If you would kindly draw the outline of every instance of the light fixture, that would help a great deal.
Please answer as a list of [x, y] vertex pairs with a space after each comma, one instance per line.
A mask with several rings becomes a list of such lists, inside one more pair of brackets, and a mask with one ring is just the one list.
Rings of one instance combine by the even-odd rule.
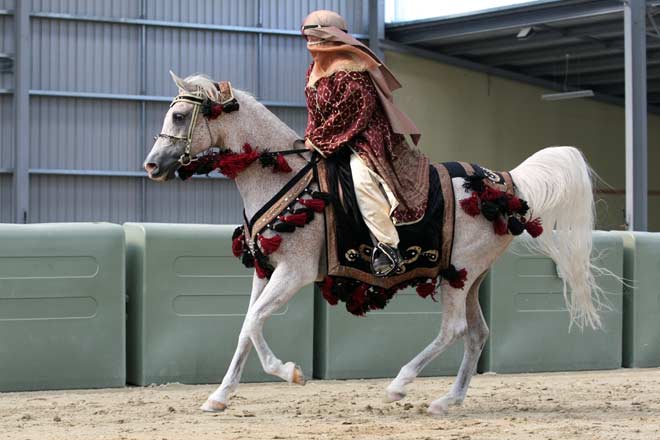
[[521, 29], [518, 33], [516, 37], [517, 39], [522, 40], [526, 39], [530, 37], [534, 34], [534, 29], [532, 26], [528, 26]]
[[574, 90], [569, 91], [568, 81], [569, 67], [569, 60], [571, 56], [568, 52], [565, 55], [565, 68], [564, 75], [563, 92], [544, 94], [541, 95], [541, 100], [546, 101], [555, 101], [573, 99], [593, 97], [595, 95], [592, 89], [588, 89]]
[[567, 92], [554, 93], [548, 94], [543, 94], [540, 98], [544, 101], [554, 101], [572, 99], [592, 97], [594, 96], [593, 90], [589, 89], [579, 90]]

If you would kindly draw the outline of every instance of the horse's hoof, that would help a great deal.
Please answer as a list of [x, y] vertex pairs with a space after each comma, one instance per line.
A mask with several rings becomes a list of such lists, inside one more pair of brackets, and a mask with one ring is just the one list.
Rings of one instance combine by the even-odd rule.
[[386, 390], [386, 393], [385, 398], [386, 402], [390, 403], [402, 400], [406, 397], [406, 392], [402, 391], [396, 391]]
[[292, 375], [291, 383], [296, 384], [303, 386], [306, 384], [306, 381], [303, 373], [301, 368], [295, 364], [294, 369]]
[[435, 400], [437, 401], [432, 402], [427, 411], [428, 414], [434, 416], [443, 416], [447, 414], [448, 412], [448, 406], [446, 402], [439, 400]]
[[205, 412], [213, 413], [217, 413], [222, 412], [227, 408], [227, 405], [221, 402], [216, 401], [209, 399], [202, 405], [200, 409]]

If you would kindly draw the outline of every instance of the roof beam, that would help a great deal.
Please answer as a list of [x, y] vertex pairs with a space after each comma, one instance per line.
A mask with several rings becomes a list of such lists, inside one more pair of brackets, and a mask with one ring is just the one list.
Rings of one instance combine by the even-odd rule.
[[[579, 83], [586, 85], [595, 85], [604, 84], [621, 83], [625, 83], [625, 73], [623, 69], [616, 72], [614, 72], [579, 76]], [[648, 68], [646, 76], [650, 79], [660, 78], [660, 67], [656, 66], [657, 67]], [[576, 77], [571, 75], [569, 69], [569, 79], [571, 76], [575, 79]]]
[[[599, 93], [603, 93], [609, 95], [623, 95], [625, 92], [625, 84], [621, 83], [622, 84], [616, 84], [601, 86], [597, 87], [596, 89]], [[647, 81], [647, 92], [650, 93], [660, 92], [660, 80], [654, 80], [652, 79]]]
[[[610, 46], [604, 48], [602, 45], [590, 42], [577, 44], [544, 51], [535, 50], [520, 52], [503, 56], [488, 56], [477, 59], [478, 61], [485, 64], [502, 66], [503, 65], [517, 65], [521, 66], [564, 61], [567, 53], [573, 58], [589, 58], [620, 54], [625, 50], [623, 44], [619, 39], [605, 42]], [[651, 39], [647, 44], [648, 49], [655, 49], [660, 48], [660, 40]]]
[[491, 55], [503, 53], [542, 48], [565, 44], [567, 40], [579, 40], [586, 37], [596, 37], [601, 36], [614, 37], [623, 35], [623, 25], [620, 19], [601, 23], [563, 28], [555, 28], [548, 26], [541, 27], [527, 39], [520, 40], [513, 34], [509, 36], [452, 44], [448, 44], [433, 48], [450, 55]]
[[[622, 53], [611, 56], [593, 59], [575, 60], [569, 60], [569, 74], [582, 73], [591, 73], [620, 70], [624, 64], [624, 55]], [[521, 70], [525, 73], [531, 76], [563, 76], [565, 72], [565, 62], [556, 62], [552, 63], [545, 63]], [[647, 51], [647, 65], [651, 66], [660, 64], [660, 50]]]
[[420, 21], [406, 24], [391, 25], [386, 28], [386, 38], [409, 44], [421, 43], [425, 41], [467, 37], [476, 34], [514, 29], [532, 25], [549, 24], [574, 19], [621, 13], [623, 9], [621, 0], [570, 0], [568, 1], [544, 3], [536, 6], [528, 6], [524, 9], [516, 8], [446, 19], [437, 19]]

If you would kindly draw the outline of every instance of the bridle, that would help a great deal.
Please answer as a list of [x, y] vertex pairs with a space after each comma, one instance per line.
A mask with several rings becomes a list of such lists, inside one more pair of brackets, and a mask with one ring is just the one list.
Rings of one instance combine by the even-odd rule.
[[186, 102], [193, 105], [190, 123], [185, 136], [178, 136], [162, 133], [158, 134], [154, 139], [163, 138], [170, 140], [174, 144], [180, 142], [184, 142], [184, 151], [177, 161], [183, 166], [189, 165], [194, 159], [191, 155], [192, 135], [198, 117], [201, 112], [204, 117], [208, 132], [211, 139], [212, 137], [209, 125], [209, 119], [214, 119], [222, 113], [228, 113], [239, 109], [239, 105], [233, 93], [230, 81], [221, 81], [215, 85], [220, 93], [220, 101], [216, 102], [211, 100], [202, 89], [192, 92], [183, 92], [178, 94], [170, 104], [170, 108], [177, 103], [182, 102]]

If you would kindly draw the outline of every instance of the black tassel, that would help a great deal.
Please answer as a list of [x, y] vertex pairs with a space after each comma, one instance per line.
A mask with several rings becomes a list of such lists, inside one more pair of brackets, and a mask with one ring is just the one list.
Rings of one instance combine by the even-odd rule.
[[508, 214], [508, 202], [506, 196], [503, 196], [498, 198], [493, 202], [497, 205], [499, 210], [501, 214]]
[[324, 202], [329, 203], [331, 202], [332, 198], [331, 194], [330, 194], [326, 192], [317, 191], [313, 191], [311, 194], [312, 198], [319, 199], [323, 200]]
[[249, 253], [251, 252], [244, 252], [242, 258], [242, 264], [247, 268], [253, 268], [254, 266], [254, 257]]
[[467, 176], [464, 180], [463, 187], [467, 192], [476, 191], [477, 193], [481, 193], [485, 190], [485, 186], [483, 180], [485, 176], [474, 175], [470, 175], [472, 176]]
[[272, 154], [269, 153], [268, 150], [263, 150], [259, 158], [260, 163], [262, 167], [274, 166], [276, 163], [276, 155]]
[[511, 233], [512, 235], [517, 236], [523, 233], [525, 229], [524, 225], [520, 220], [513, 216], [511, 216], [508, 220], [508, 229]]
[[296, 227], [295, 225], [282, 222], [279, 222], [274, 225], [272, 229], [278, 232], [290, 233], [295, 231]]
[[232, 240], [234, 240], [243, 234], [244, 227], [242, 226], [238, 226], [234, 231], [232, 235]]
[[180, 167], [176, 172], [177, 175], [180, 180], [184, 181], [188, 179], [193, 175], [195, 174], [195, 171], [189, 170], [183, 167]]
[[498, 205], [492, 202], [488, 201], [481, 201], [481, 213], [486, 219], [490, 221], [494, 221], [499, 214], [500, 210]]
[[529, 210], [530, 209], [528, 204], [525, 200], [521, 199], [520, 198], [521, 208], [516, 212], [522, 216], [525, 216]]

